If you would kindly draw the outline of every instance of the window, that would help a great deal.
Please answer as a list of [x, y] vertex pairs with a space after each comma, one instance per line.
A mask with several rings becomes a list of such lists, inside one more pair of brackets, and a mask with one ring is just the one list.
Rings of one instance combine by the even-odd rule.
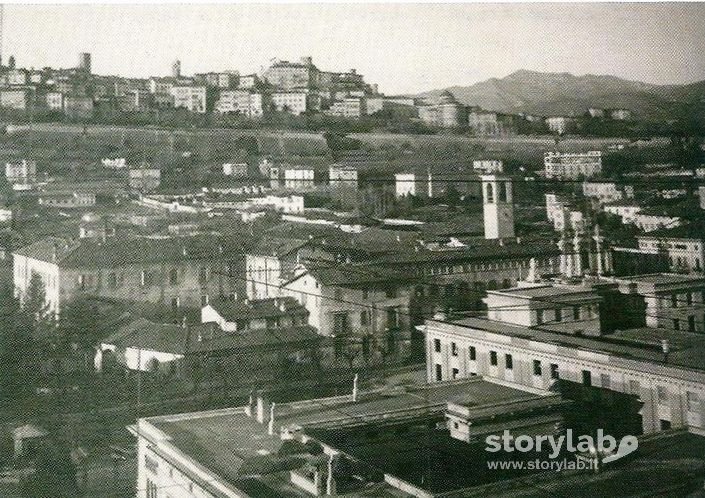
[[177, 310], [179, 308], [180, 302], [179, 298], [177, 297], [175, 297], [171, 299], [171, 305], [173, 310]]
[[367, 310], [363, 310], [360, 314], [360, 325], [363, 326], [368, 326], [369, 324], [369, 311]]
[[606, 389], [610, 389], [611, 385], [611, 380], [609, 375], [607, 374], [601, 374], [600, 378], [601, 380], [601, 387]]
[[209, 298], [207, 294], [205, 294], [201, 296], [201, 306], [207, 306], [209, 302]]
[[438, 381], [442, 381], [442, 365], [438, 364], [436, 364], [435, 367], [435, 380]]
[[116, 273], [112, 272], [108, 274], [107, 279], [107, 284], [108, 288], [113, 289], [117, 288], [118, 284], [118, 281]]
[[156, 484], [149, 479], [147, 479], [146, 484], [146, 498], [158, 498], [158, 488]]
[[335, 336], [347, 335], [349, 331], [348, 315], [347, 311], [343, 313], [333, 313], [333, 332]]
[[588, 370], [582, 370], [582, 384], [585, 386], [592, 386], [592, 379], [591, 372]]
[[557, 322], [561, 322], [562, 320], [562, 310], [559, 308], [558, 307], [555, 311], [555, 321]]
[[458, 348], [456, 343], [455, 342], [451, 342], [451, 355], [454, 356], [458, 356]]
[[497, 352], [493, 351], [490, 351], [490, 364], [493, 366], [497, 366], [498, 362]]
[[169, 273], [169, 284], [172, 285], [177, 285], [178, 283], [178, 271], [176, 268], [172, 268]]
[[659, 420], [660, 424], [660, 429], [663, 430], [667, 430], [671, 429], [671, 422], [667, 420], [663, 419], [661, 419]]
[[542, 309], [537, 309], [536, 312], [537, 324], [539, 325], [543, 324], [544, 320], [544, 310]]
[[512, 370], [513, 368], [513, 359], [511, 354], [505, 354], [505, 368], [508, 370]]
[[558, 379], [560, 378], [559, 373], [559, 366], [556, 364], [551, 363], [553, 364], [550, 364], [550, 371], [551, 379]]
[[689, 316], [688, 319], [688, 330], [691, 332], [695, 332], [695, 317], [693, 316]]
[[458, 378], [459, 370], [456, 368], [452, 368], [452, 379], [456, 379]]
[[399, 319], [399, 311], [397, 307], [390, 307], [386, 309], [387, 323], [387, 328], [396, 328], [400, 326]]
[[680, 330], [680, 320], [676, 318], [674, 319], [673, 320], [673, 329], [676, 330]]
[[369, 293], [368, 289], [363, 289], [362, 292], [362, 298], [366, 300], [367, 299], [369, 298]]
[[335, 288], [334, 291], [334, 299], [339, 301], [342, 300], [343, 296], [343, 292], [341, 288]]
[[577, 321], [578, 320], [580, 320], [580, 307], [578, 306], [574, 306], [573, 309], [573, 319]]
[[657, 396], [659, 404], [664, 404], [668, 402], [668, 391], [666, 387], [664, 386], [659, 385], [658, 387], [657, 385]]
[[539, 360], [534, 360], [533, 363], [533, 375], [537, 376], [541, 376], [542, 374], [542, 368], [541, 361]]
[[633, 379], [629, 381], [629, 392], [634, 395], [640, 395], [640, 384], [638, 380]]
[[472, 346], [470, 346], [469, 349], [469, 360], [472, 361], [476, 361], [476, 348]]
[[672, 294], [671, 299], [671, 303], [674, 308], [678, 306], [678, 295], [676, 294]]
[[441, 343], [440, 339], [434, 339], [434, 351], [437, 352], [441, 352]]
[[686, 401], [687, 411], [694, 412], [698, 412], [700, 409], [700, 400], [698, 394], [694, 392], [686, 391]]
[[201, 267], [199, 270], [199, 284], [203, 284], [207, 283], [208, 279], [208, 268], [206, 267]]
[[688, 292], [687, 294], [686, 292], [686, 304], [688, 305], [692, 305], [693, 303], [693, 297], [692, 293]]

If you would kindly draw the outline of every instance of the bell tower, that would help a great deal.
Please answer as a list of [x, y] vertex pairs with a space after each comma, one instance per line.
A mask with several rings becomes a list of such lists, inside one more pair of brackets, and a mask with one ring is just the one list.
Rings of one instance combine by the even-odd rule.
[[482, 184], [483, 200], [484, 233], [486, 239], [502, 239], [515, 237], [513, 203], [512, 181], [509, 177], [498, 175], [481, 175]]

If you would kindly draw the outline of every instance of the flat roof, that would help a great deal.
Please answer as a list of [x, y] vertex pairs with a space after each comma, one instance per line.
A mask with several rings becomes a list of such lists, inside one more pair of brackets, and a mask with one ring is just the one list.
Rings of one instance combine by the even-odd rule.
[[[258, 423], [256, 419], [245, 414], [242, 407], [225, 410], [155, 417], [143, 419], [166, 435], [170, 443], [180, 452], [217, 475], [231, 486], [246, 492], [250, 490], [257, 496], [307, 496], [303, 491], [291, 485], [288, 471], [304, 467], [310, 460], [310, 456], [301, 454], [279, 457], [278, 452], [283, 443], [278, 434], [270, 437], [267, 425]], [[424, 425], [443, 416], [448, 400], [458, 399], [466, 406], [493, 404], [504, 401], [535, 398], [535, 394], [474, 377], [474, 378], [404, 389], [391, 389], [373, 392], [361, 392], [357, 403], [348, 396], [279, 404], [275, 405], [275, 427], [302, 426], [307, 434], [314, 430], [337, 432], [340, 428], [378, 428], [394, 422], [405, 423], [411, 413], [416, 421]], [[408, 496], [385, 482], [372, 482], [349, 494], [356, 496]]]
[[674, 284], [694, 282], [705, 282], [705, 277], [692, 275], [669, 273], [654, 273], [652, 274], [646, 274], [620, 277], [616, 277], [615, 280], [622, 281], [639, 283], [639, 282], [655, 284]]
[[[628, 359], [648, 361], [655, 364], [705, 371], [705, 341], [685, 341], [683, 349], [672, 348], [666, 365], [663, 361], [663, 355], [660, 344], [644, 342], [639, 343], [629, 339], [627, 331], [622, 331], [622, 335], [612, 334], [594, 337], [579, 336], [568, 333], [556, 332], [541, 328], [516, 325], [482, 318], [469, 317], [449, 322], [439, 322], [444, 324], [458, 326], [460, 331], [467, 330], [467, 335], [472, 335], [472, 329], [514, 337], [576, 349], [590, 350], [610, 354]], [[693, 336], [693, 333], [674, 331], [669, 331], [670, 334]]]
[[520, 287], [516, 287], [503, 290], [493, 291], [488, 291], [488, 294], [499, 295], [513, 295], [519, 297], [536, 298], [552, 296], [565, 296], [571, 294], [595, 293], [594, 287], [583, 285], [559, 285], [547, 284], [543, 285]]

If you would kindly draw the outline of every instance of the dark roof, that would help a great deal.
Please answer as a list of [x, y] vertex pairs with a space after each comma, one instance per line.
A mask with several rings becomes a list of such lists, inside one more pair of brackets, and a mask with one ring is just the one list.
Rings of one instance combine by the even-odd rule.
[[114, 333], [110, 335], [101, 341], [102, 344], [110, 344], [121, 348], [132, 347], [139, 347], [143, 349], [175, 354], [183, 354], [185, 350], [185, 346], [188, 333], [186, 328], [179, 325], [158, 323], [152, 322], [144, 318], [139, 318], [121, 327]]
[[243, 302], [224, 300], [217, 300], [210, 303], [210, 306], [220, 314], [224, 318], [232, 322], [242, 320], [250, 320], [262, 318], [270, 318], [290, 315], [296, 313], [308, 313], [306, 308], [302, 305], [293, 297], [269, 298], [268, 299], [254, 300], [247, 303]]
[[318, 265], [310, 265], [306, 266], [306, 272], [298, 275], [290, 280], [295, 281], [306, 273], [310, 274], [316, 278], [321, 284], [329, 286], [354, 287], [366, 285], [387, 286], [395, 283], [412, 281], [415, 277], [415, 273], [411, 270], [395, 268], [390, 268], [379, 265], [348, 264], [344, 264]]
[[110, 238], [106, 241], [89, 239], [71, 240], [54, 237], [49, 237], [17, 250], [16, 254], [48, 262], [56, 262], [62, 267], [79, 268], [90, 267], [101, 268], [120, 267], [131, 264], [222, 258], [224, 254], [242, 254], [242, 244], [229, 238], [206, 235], [199, 236], [158, 238]]
[[675, 227], [659, 229], [642, 235], [637, 236], [637, 238], [652, 238], [656, 237], [698, 239], [696, 240], [705, 240], [705, 222], [700, 221], [698, 222], [690, 223]]
[[432, 250], [421, 247], [411, 250], [401, 251], [381, 257], [375, 262], [392, 264], [437, 263], [441, 264], [467, 261], [505, 259], [532, 257], [542, 257], [560, 254], [556, 245], [550, 240], [539, 240], [527, 241], [520, 243], [508, 242], [501, 246], [497, 241], [483, 240], [476, 240], [474, 244], [459, 248], [452, 248], [437, 250]]
[[315, 328], [309, 325], [278, 328], [249, 330], [245, 332], [224, 332], [216, 323], [207, 323], [191, 327], [186, 348], [187, 353], [203, 353], [241, 349], [245, 349], [249, 353], [253, 353], [253, 348], [273, 348], [312, 343], [318, 341], [322, 338], [317, 333]]

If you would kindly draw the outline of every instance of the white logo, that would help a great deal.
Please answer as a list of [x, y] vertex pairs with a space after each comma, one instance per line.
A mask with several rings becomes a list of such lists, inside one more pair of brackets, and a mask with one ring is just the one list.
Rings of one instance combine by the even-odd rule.
[[638, 447], [638, 439], [632, 435], [624, 436], [618, 444], [615, 438], [610, 435], [605, 435], [602, 429], [597, 429], [597, 443], [591, 435], [581, 435], [574, 439], [572, 429], [567, 429], [565, 435], [556, 436], [550, 435], [538, 435], [534, 436], [522, 435], [514, 437], [508, 430], [504, 430], [502, 435], [490, 435], [486, 437], [486, 451], [491, 452], [505, 451], [510, 453], [516, 451], [525, 453], [533, 451], [540, 452], [549, 450], [549, 458], [554, 459], [560, 456], [564, 447], [568, 452], [588, 453], [604, 455], [601, 462], [606, 463], [617, 460], [635, 451]]

